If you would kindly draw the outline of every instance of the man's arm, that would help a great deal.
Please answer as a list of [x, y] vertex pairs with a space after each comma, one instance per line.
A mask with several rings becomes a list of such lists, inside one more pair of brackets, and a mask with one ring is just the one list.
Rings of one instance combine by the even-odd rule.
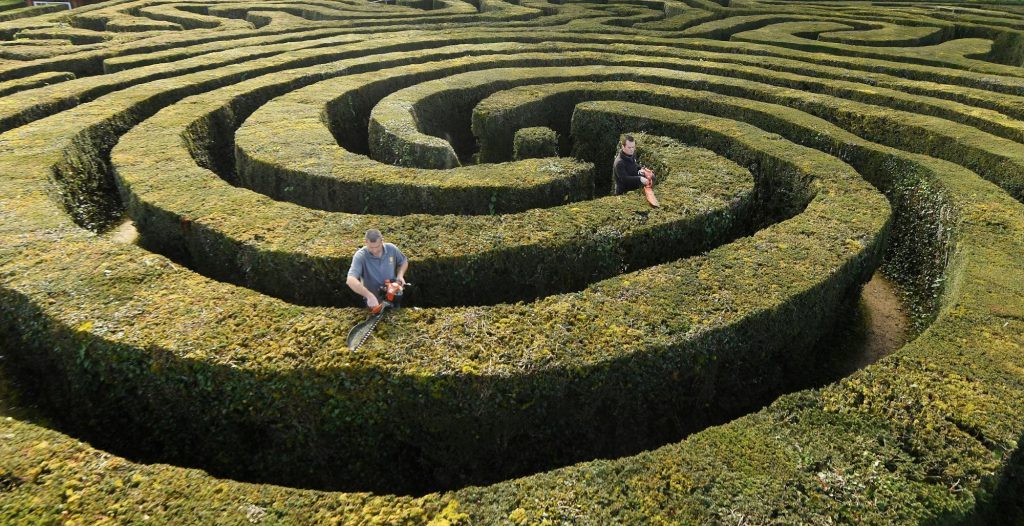
[[357, 252], [352, 261], [346, 281], [347, 286], [354, 292], [365, 298], [368, 307], [372, 308], [376, 307], [379, 303], [375, 295], [364, 286], [360, 278], [362, 272], [363, 262], [363, 256], [361, 252]]
[[653, 183], [654, 175], [653, 171], [646, 167], [641, 167], [640, 169], [641, 179], [641, 183], [645, 185], [645, 186], [649, 184]]
[[408, 268], [409, 264], [408, 258], [405, 258], [401, 265], [399, 267], [396, 274], [396, 278], [400, 285], [404, 286], [406, 283], [404, 277], [404, 275]]
[[638, 169], [637, 171], [637, 175], [640, 179], [640, 183], [643, 187], [653, 182], [654, 175], [653, 171], [646, 167], [635, 158], [635, 162]]
[[362, 283], [360, 280], [353, 276], [348, 276], [346, 282], [349, 288], [366, 299], [367, 306], [371, 308], [376, 307], [379, 303], [375, 295], [368, 290]]
[[346, 283], [349, 287], [349, 288], [366, 299], [368, 306], [372, 307], [376, 306], [377, 301], [376, 296], [367, 289], [358, 278], [351, 276], [347, 276]]
[[397, 259], [398, 265], [396, 272], [396, 279], [400, 285], [404, 286], [406, 282], [405, 283], [404, 275], [408, 268], [409, 264], [407, 256], [396, 246], [392, 245]]

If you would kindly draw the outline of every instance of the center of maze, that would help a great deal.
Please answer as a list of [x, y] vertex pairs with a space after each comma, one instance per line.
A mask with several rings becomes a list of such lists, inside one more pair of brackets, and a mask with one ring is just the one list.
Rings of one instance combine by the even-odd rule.
[[[1012, 5], [870, 4], [754, 0], [550, 1], [459, 0], [220, 2], [113, 0], [68, 10], [50, 5], [0, 11], [0, 370], [0, 400], [32, 399], [39, 421], [17, 412], [0, 426], [0, 523], [26, 521], [224, 522], [469, 524], [484, 523], [918, 523], [971, 507], [976, 522], [1013, 510], [1024, 418], [1024, 206], [1024, 9]], [[916, 322], [915, 338], [892, 356], [844, 379], [828, 377], [863, 285], [879, 269], [897, 283]], [[347, 331], [369, 315], [345, 281], [353, 255], [373, 227], [410, 257], [406, 307], [389, 312], [357, 353], [346, 348]], [[623, 134], [635, 135], [640, 160], [655, 171], [660, 208], [652, 208], [637, 191], [612, 196], [612, 160]], [[113, 233], [128, 220], [139, 233], [135, 243]]]

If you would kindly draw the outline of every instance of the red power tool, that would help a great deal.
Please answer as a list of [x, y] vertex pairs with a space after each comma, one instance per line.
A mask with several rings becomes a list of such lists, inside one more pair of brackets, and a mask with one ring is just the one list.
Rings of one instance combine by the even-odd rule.
[[646, 198], [650, 205], [655, 208], [659, 208], [660, 205], [653, 191], [652, 185], [653, 187], [654, 172], [646, 168], [642, 168], [644, 176], [647, 180], [647, 184], [644, 186], [643, 191]]

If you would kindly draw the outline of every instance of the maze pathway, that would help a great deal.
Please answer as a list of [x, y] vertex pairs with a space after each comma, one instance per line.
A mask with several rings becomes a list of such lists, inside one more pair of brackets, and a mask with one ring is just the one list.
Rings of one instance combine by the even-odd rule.
[[[52, 7], [0, 10], [0, 407], [0, 524], [851, 524], [1008, 523], [1022, 520], [1024, 397], [1024, 11], [1012, 4], [856, 3], [769, 0], [541, 1], [534, 0], [264, 1], [111, 0], [68, 11]], [[842, 379], [825, 376], [860, 287], [880, 268], [898, 284], [915, 316], [915, 338], [890, 356]], [[345, 334], [367, 315], [343, 280], [367, 228], [379, 228], [411, 258], [412, 293], [356, 354], [346, 350]], [[640, 159], [655, 170], [660, 209], [651, 209], [638, 192], [611, 196], [611, 160], [626, 133], [636, 136]]]

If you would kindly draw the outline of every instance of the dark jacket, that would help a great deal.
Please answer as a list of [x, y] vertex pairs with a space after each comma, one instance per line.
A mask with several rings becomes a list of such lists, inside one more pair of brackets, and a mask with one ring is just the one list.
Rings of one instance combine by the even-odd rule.
[[615, 195], [620, 195], [628, 191], [634, 190], [642, 187], [641, 178], [641, 170], [642, 166], [635, 160], [634, 156], [626, 155], [620, 150], [616, 156], [613, 163], [613, 171], [615, 187], [614, 191]]

